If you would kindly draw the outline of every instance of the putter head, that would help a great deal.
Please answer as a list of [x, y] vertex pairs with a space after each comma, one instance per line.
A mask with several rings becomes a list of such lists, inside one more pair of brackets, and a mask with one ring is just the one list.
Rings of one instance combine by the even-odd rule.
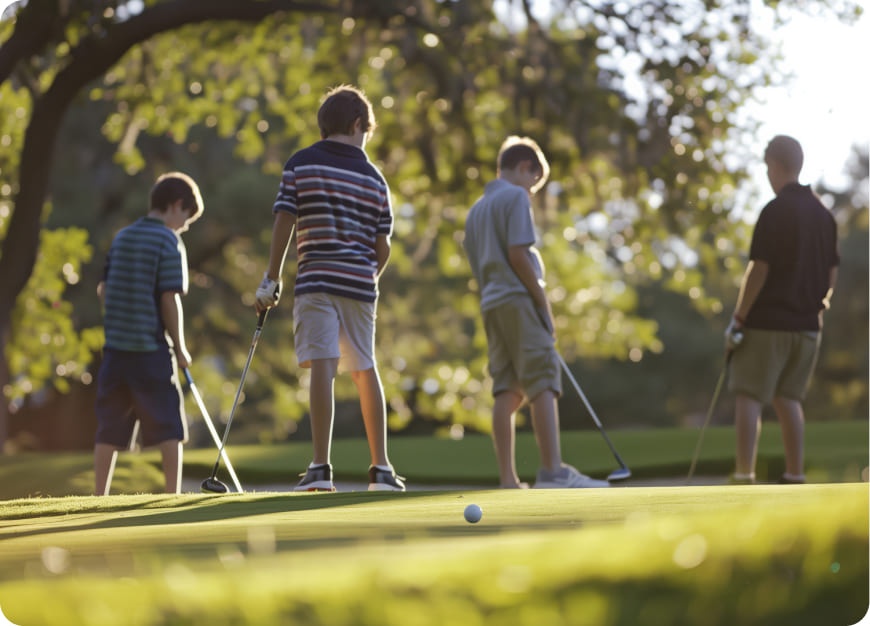
[[214, 477], [211, 477], [204, 480], [201, 484], [201, 491], [204, 493], [228, 493], [229, 489], [227, 485]]
[[631, 476], [631, 472], [629, 468], [625, 467], [620, 467], [609, 474], [607, 478], [608, 481], [619, 481], [627, 479]]

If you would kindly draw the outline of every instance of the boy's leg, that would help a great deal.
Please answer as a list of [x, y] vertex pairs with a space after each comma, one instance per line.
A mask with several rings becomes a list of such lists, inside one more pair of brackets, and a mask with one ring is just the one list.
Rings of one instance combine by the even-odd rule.
[[552, 390], [545, 390], [535, 396], [531, 401], [531, 410], [532, 420], [536, 441], [540, 452], [542, 469], [552, 472], [560, 471], [562, 465], [559, 425], [559, 419], [556, 395]]
[[784, 482], [804, 482], [804, 463], [803, 459], [804, 437], [804, 414], [801, 401], [805, 395], [817, 361], [821, 338], [821, 333], [815, 332], [788, 333], [789, 342], [787, 354], [788, 358], [781, 374], [773, 400], [773, 405], [781, 427], [786, 466]]
[[757, 454], [758, 443], [761, 427], [761, 410], [762, 406], [760, 402], [746, 395], [738, 394], [735, 403], [736, 456], [735, 478], [754, 478]]
[[519, 488], [521, 483], [516, 470], [515, 457], [515, 415], [522, 403], [523, 397], [512, 391], [505, 391], [495, 395], [492, 418], [494, 446], [498, 464], [500, 484], [500, 488]]
[[351, 372], [352, 379], [357, 389], [370, 452], [372, 465], [390, 466], [387, 451], [387, 430], [385, 400], [382, 384], [377, 369], [373, 367], [365, 370]]
[[95, 486], [94, 495], [109, 495], [113, 475], [118, 453], [118, 448], [114, 445], [103, 443], [96, 443], [94, 449], [94, 462]]
[[803, 451], [804, 429], [804, 415], [801, 403], [799, 401], [783, 397], [774, 397], [773, 405], [781, 427], [786, 465], [786, 474], [791, 478], [803, 478]]
[[331, 457], [331, 445], [334, 415], [334, 381], [337, 371], [338, 359], [311, 359], [311, 380], [309, 393], [310, 413], [312, 432], [313, 456], [312, 463], [316, 465], [329, 464]]
[[182, 467], [183, 457], [183, 448], [182, 443], [178, 440], [167, 440], [158, 444], [162, 459], [162, 464], [165, 480], [165, 492], [177, 494], [181, 492]]

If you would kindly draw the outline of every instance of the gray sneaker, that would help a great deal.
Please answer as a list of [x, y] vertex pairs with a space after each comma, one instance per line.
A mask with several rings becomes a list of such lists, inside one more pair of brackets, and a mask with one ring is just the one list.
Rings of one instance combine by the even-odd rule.
[[542, 469], [538, 471], [534, 488], [601, 488], [610, 486], [609, 481], [594, 479], [585, 475], [572, 466], [563, 464], [560, 470], [556, 472], [552, 472]]
[[294, 491], [299, 492], [336, 492], [332, 478], [332, 467], [329, 463], [312, 467], [307, 468], [306, 472], [300, 474], [302, 480], [294, 487]]
[[405, 491], [406, 487], [404, 483], [405, 478], [397, 475], [393, 469], [387, 471], [375, 466], [370, 466], [369, 471], [369, 480], [368, 491]]

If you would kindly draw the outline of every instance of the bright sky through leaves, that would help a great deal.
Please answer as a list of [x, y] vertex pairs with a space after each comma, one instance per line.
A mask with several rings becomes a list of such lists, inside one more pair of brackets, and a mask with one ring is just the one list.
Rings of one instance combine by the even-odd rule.
[[[800, 15], [772, 35], [775, 41], [781, 41], [784, 60], [783, 70], [795, 76], [786, 86], [764, 89], [766, 104], [748, 105], [746, 113], [764, 121], [757, 151], [761, 154], [768, 137], [778, 134], [789, 134], [801, 141], [806, 156], [801, 182], [813, 184], [823, 179], [829, 186], [842, 187], [848, 184], [844, 169], [852, 145], [862, 145], [866, 148], [870, 142], [870, 116], [867, 109], [870, 96], [870, 84], [862, 67], [866, 59], [870, 58], [870, 18], [866, 13], [853, 25], [839, 23], [833, 18], [816, 18]], [[759, 179], [765, 184], [764, 193], [768, 192], [763, 164], [759, 164]]]

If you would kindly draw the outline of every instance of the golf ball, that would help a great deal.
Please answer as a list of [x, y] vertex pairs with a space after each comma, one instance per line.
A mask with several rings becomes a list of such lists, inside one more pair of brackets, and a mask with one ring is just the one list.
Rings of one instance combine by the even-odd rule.
[[472, 523], [477, 523], [482, 517], [482, 510], [479, 505], [473, 504], [469, 504], [464, 511], [464, 517], [467, 522]]

